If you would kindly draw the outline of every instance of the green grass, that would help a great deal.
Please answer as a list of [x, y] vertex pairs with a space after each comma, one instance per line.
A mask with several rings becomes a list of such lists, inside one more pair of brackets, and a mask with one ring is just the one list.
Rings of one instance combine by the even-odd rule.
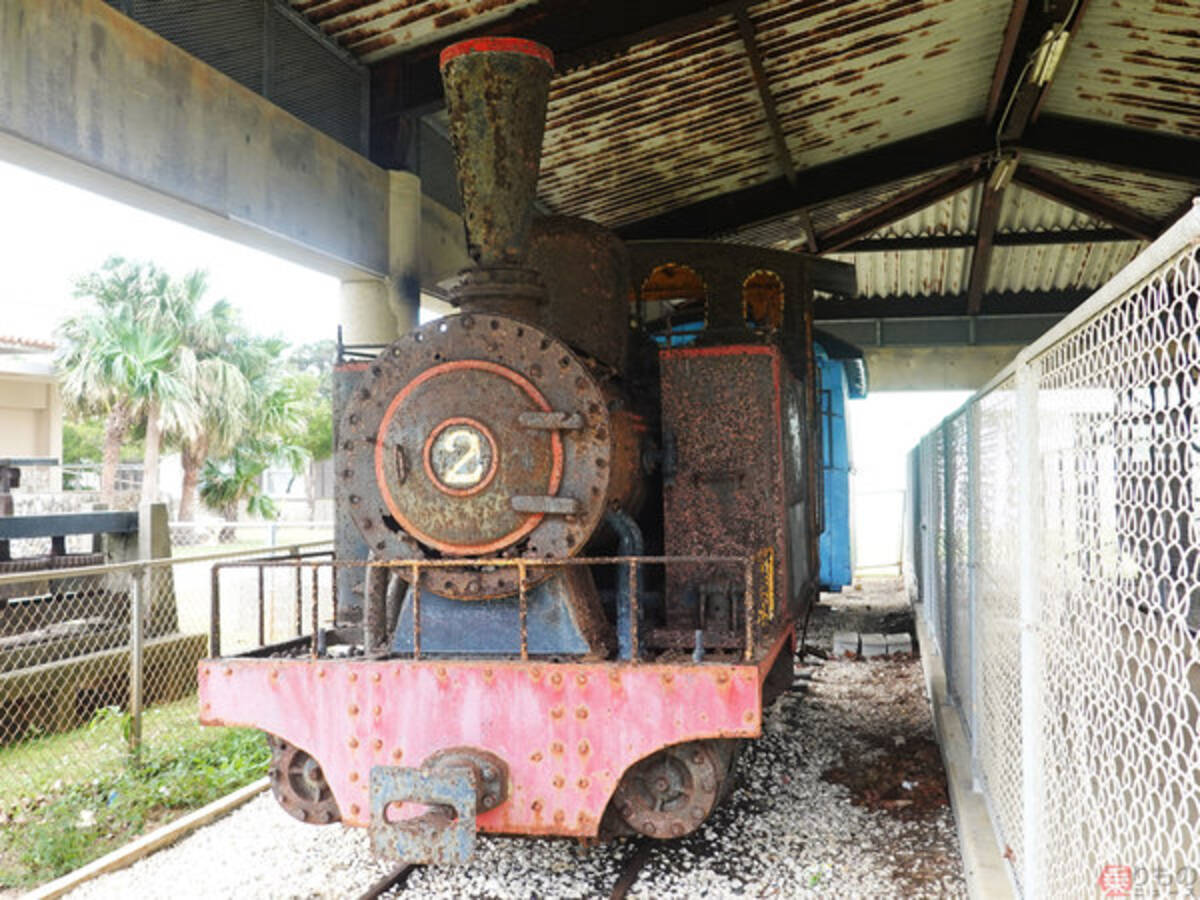
[[101, 710], [89, 725], [74, 732], [50, 736], [0, 750], [0, 887], [25, 887], [48, 881], [101, 856], [143, 832], [212, 801], [264, 775], [270, 755], [263, 734], [250, 729], [204, 728], [196, 721], [195, 698], [149, 710], [144, 717], [142, 750], [137, 765], [131, 762], [124, 737], [129, 718], [115, 710]]

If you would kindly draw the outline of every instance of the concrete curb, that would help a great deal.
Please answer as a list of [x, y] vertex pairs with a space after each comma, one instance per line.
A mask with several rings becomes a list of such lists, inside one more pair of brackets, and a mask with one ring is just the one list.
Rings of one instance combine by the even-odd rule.
[[48, 900], [62, 896], [86, 882], [103, 874], [124, 868], [232, 811], [269, 787], [269, 779], [265, 777], [248, 785], [127, 844], [100, 858], [25, 895], [24, 900]]
[[969, 745], [957, 711], [948, 698], [943, 667], [920, 607], [913, 606], [927, 695], [930, 702], [935, 732], [947, 774], [950, 798], [960, 844], [965, 879], [971, 900], [1009, 900], [1016, 897], [1010, 874], [1001, 854], [983, 794], [975, 790]]

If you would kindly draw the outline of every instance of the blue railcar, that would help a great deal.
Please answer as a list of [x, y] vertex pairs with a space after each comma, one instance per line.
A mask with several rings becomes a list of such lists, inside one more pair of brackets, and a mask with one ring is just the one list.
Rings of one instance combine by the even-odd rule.
[[824, 526], [819, 543], [821, 589], [836, 591], [853, 582], [853, 557], [850, 474], [852, 469], [847, 422], [847, 404], [849, 399], [862, 399], [867, 393], [867, 372], [861, 351], [829, 334], [818, 331], [815, 336], [815, 353], [820, 379], [820, 394], [822, 417], [822, 435]]

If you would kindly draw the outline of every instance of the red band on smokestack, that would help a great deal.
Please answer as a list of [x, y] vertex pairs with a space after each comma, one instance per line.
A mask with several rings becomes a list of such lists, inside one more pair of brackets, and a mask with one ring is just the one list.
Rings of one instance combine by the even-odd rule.
[[439, 56], [439, 69], [444, 68], [450, 60], [465, 54], [483, 52], [504, 52], [525, 54], [542, 60], [554, 69], [554, 59], [552, 51], [543, 45], [526, 39], [507, 37], [486, 37], [465, 40], [448, 46], [442, 50]]

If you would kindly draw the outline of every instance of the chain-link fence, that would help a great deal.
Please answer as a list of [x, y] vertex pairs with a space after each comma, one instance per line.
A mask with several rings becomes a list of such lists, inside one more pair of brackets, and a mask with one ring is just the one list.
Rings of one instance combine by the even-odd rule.
[[[121, 768], [141, 750], [151, 750], [156, 741], [204, 741], [196, 706], [197, 662], [210, 653], [212, 567], [220, 562], [264, 553], [257, 549], [201, 556], [0, 575], [0, 794], [15, 809], [62, 789], [64, 784], [89, 782]], [[228, 608], [252, 613], [229, 616], [224, 626], [228, 648], [244, 651], [307, 632], [314, 592], [307, 584], [301, 597], [292, 571], [264, 580], [228, 577], [221, 586]], [[315, 541], [286, 552], [313, 552], [329, 544]], [[322, 584], [325, 607], [330, 604], [331, 586]]]
[[290, 547], [298, 544], [321, 540], [332, 540], [334, 528], [333, 521], [237, 521], [233, 522], [206, 520], [195, 522], [169, 522], [171, 545], [178, 555], [208, 554], [261, 547], [266, 548]]
[[1032, 897], [1200, 895], [1200, 491], [1200, 208], [1195, 209], [1076, 312], [1017, 358], [1013, 365], [921, 442], [910, 460], [909, 562], [953, 702], [970, 742], [976, 779], [986, 798], [998, 839], [1018, 893]]

